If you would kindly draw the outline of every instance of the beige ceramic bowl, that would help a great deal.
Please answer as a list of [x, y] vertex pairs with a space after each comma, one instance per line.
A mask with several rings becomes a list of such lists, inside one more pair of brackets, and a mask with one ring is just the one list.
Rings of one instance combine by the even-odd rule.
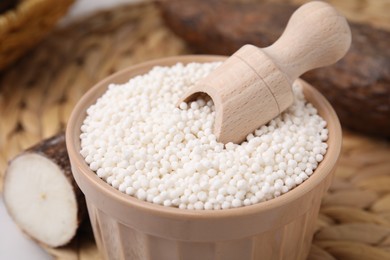
[[341, 147], [341, 131], [338, 119], [333, 109], [323, 96], [307, 83], [300, 81], [303, 86], [306, 98], [318, 109], [319, 113], [328, 123], [329, 134], [328, 151], [324, 159], [311, 177], [298, 187], [283, 195], [269, 201], [245, 207], [217, 211], [207, 210], [197, 211], [166, 207], [142, 201], [120, 192], [102, 180], [90, 170], [80, 154], [80, 127], [86, 115], [86, 109], [96, 101], [106, 90], [109, 83], [124, 83], [134, 76], [146, 73], [155, 65], [168, 66], [178, 63], [221, 61], [225, 58], [220, 56], [182, 56], [162, 59], [141, 64], [121, 71], [97, 84], [77, 104], [70, 118], [66, 134], [67, 147], [75, 179], [86, 198], [90, 217], [98, 247], [106, 259], [157, 260], [202, 260], [213, 259], [218, 260], [281, 259], [306, 259], [310, 247], [322, 196], [329, 187]]

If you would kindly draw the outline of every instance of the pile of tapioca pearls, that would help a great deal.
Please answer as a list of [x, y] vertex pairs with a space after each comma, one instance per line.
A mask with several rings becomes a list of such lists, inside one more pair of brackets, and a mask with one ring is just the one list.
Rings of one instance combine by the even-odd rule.
[[111, 85], [105, 94], [87, 110], [87, 116], [81, 128], [81, 153], [91, 169], [101, 178], [120, 191], [141, 200], [170, 207], [177, 207], [181, 209], [216, 210], [247, 206], [277, 197], [289, 191], [309, 178], [322, 160], [327, 148], [328, 131], [324, 120], [317, 114], [317, 110], [305, 100], [301, 88], [297, 83], [293, 86], [295, 102], [286, 112], [247, 136], [246, 141], [238, 145], [231, 143], [224, 144], [217, 142], [213, 129], [215, 109], [212, 101], [200, 99], [188, 104], [182, 103], [179, 108], [174, 106], [181, 95], [198, 80], [216, 68], [221, 63], [193, 63], [185, 65], [179, 63], [171, 67], [156, 67], [146, 74], [132, 78], [129, 82], [122, 85]]

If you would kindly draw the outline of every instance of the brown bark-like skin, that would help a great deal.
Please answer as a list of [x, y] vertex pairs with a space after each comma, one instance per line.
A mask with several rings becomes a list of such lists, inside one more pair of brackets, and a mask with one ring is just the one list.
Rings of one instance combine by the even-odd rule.
[[[352, 43], [351, 48], [345, 57], [334, 65], [312, 71], [301, 76], [322, 92], [332, 104], [337, 112], [343, 125], [352, 129], [375, 136], [390, 137], [390, 32], [378, 29], [368, 25], [350, 22], [352, 37]], [[291, 15], [298, 7], [288, 4], [266, 3], [236, 3], [213, 0], [206, 1], [191, 0], [181, 1], [174, 0], [160, 2], [159, 6], [166, 24], [178, 35], [184, 39], [196, 52], [203, 53], [230, 55], [243, 45], [247, 43], [253, 44], [259, 47], [265, 47], [273, 43], [282, 33]]]
[[1, 14], [13, 8], [18, 4], [18, 0], [1, 0], [0, 3], [0, 14]]
[[30, 148], [25, 151], [25, 153], [35, 153], [43, 156], [47, 158], [56, 164], [63, 172], [69, 182], [72, 186], [74, 191], [78, 207], [78, 218], [79, 224], [86, 219], [87, 215], [87, 210], [86, 203], [84, 195], [76, 183], [74, 179], [71, 171], [71, 167], [66, 147], [65, 138], [65, 133], [61, 133], [50, 138], [44, 140]]

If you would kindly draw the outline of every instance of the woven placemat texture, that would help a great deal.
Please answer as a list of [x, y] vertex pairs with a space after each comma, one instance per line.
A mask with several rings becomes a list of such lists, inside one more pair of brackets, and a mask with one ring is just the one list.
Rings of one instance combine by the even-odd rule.
[[165, 56], [179, 55], [187, 52], [184, 44], [167, 29], [163, 25], [156, 8], [150, 4], [136, 6], [122, 7], [109, 12], [104, 12], [61, 29], [53, 33], [32, 52], [0, 75], [0, 174], [3, 174], [8, 160], [24, 149], [35, 143], [43, 138], [48, 137], [64, 129], [67, 120], [75, 104], [88, 89], [101, 79], [123, 68], [140, 62]]
[[[157, 10], [153, 4], [148, 3], [139, 5], [117, 8], [107, 12], [100, 13], [54, 32], [32, 52], [0, 75], [0, 185], [8, 161], [22, 150], [44, 138], [63, 130], [72, 109], [81, 96], [95, 83], [110, 74], [130, 65], [155, 58], [190, 53], [183, 42], [171, 33], [163, 24]], [[349, 133], [344, 133], [343, 151], [333, 184], [323, 201], [311, 252], [308, 259], [390, 259], [390, 150], [389, 143]], [[45, 249], [58, 259], [100, 259], [90, 230], [86, 224], [76, 238], [69, 246], [57, 249]]]
[[4, 68], [18, 58], [44, 38], [55, 25], [58, 20], [63, 16], [74, 1], [75, 0], [59, 0], [55, 1], [49, 0], [24, 0], [22, 1], [14, 1], [18, 3], [11, 9], [0, 15], [0, 70]]

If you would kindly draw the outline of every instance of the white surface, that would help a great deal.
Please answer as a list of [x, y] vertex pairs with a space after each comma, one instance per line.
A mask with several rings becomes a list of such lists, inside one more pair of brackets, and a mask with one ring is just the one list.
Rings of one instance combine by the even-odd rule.
[[104, 0], [100, 1], [92, 0], [75, 0], [77, 1], [73, 4], [68, 13], [62, 20], [59, 25], [65, 25], [69, 23], [69, 22], [77, 19], [83, 16], [89, 15], [95, 12], [102, 10], [109, 9], [115, 6], [120, 5], [145, 1], [146, 0]]
[[20, 260], [24, 259], [35, 260], [48, 260], [53, 258], [48, 254], [34, 242], [21, 232], [21, 230], [17, 227], [8, 214], [6, 210], [1, 195], [0, 198], [0, 260]]

